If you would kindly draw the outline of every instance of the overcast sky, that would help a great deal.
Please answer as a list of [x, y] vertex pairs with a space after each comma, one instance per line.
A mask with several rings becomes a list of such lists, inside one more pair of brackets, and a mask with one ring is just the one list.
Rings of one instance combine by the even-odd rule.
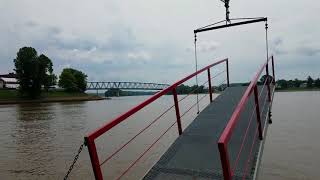
[[[53, 60], [55, 73], [59, 74], [64, 67], [72, 67], [84, 71], [88, 76], [88, 80], [121, 81], [143, 81], [148, 82], [171, 83], [194, 71], [193, 30], [199, 27], [224, 19], [225, 10], [223, 4], [218, 0], [92, 0], [0, 0], [0, 74], [13, 71], [13, 60], [16, 56], [16, 52], [23, 46], [33, 46], [39, 54], [43, 53]], [[267, 16], [269, 20], [269, 33], [270, 53], [275, 54], [277, 79], [282, 78], [290, 79], [295, 78], [305, 79], [309, 75], [320, 78], [320, 25], [319, 20], [320, 2], [308, 0], [301, 1], [295, 0], [248, 0], [230, 1], [231, 17], [256, 17]], [[249, 81], [258, 68], [266, 58], [265, 45], [264, 22], [240, 27], [235, 27], [222, 30], [202, 33], [198, 34], [199, 52], [199, 66], [202, 67], [212, 62], [225, 58], [230, 59], [231, 82]]]

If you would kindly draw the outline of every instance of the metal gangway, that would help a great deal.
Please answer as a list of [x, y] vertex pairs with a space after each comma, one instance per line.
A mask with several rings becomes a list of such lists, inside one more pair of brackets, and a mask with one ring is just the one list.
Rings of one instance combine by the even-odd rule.
[[[106, 175], [102, 168], [109, 161], [113, 159], [139, 136], [144, 133], [156, 123], [160, 123], [166, 120], [162, 118], [170, 111], [174, 110], [176, 120], [155, 138], [154, 141], [145, 148], [115, 179], [122, 179], [128, 172], [133, 171], [133, 167], [164, 137], [167, 132], [173, 128], [177, 128], [179, 136], [155, 164], [148, 169], [145, 173], [144, 179], [223, 179], [227, 180], [236, 179], [255, 179], [259, 166], [260, 159], [262, 155], [264, 140], [267, 132], [268, 124], [271, 123], [271, 110], [275, 86], [274, 58], [271, 55], [260, 67], [248, 86], [230, 86], [229, 77], [229, 68], [228, 59], [221, 60], [199, 70], [182, 79], [147, 99], [138, 105], [85, 136], [85, 143], [88, 149], [94, 174], [97, 180], [105, 179]], [[144, 113], [147, 107], [160, 98], [168, 95], [173, 97], [173, 105], [169, 107], [159, 114], [152, 120], [138, 131], [135, 135], [131, 135], [126, 142], [123, 143], [112, 152], [106, 156], [101, 156], [97, 150], [97, 139], [101, 136], [110, 132], [113, 128], [129, 121], [130, 117], [138, 113]], [[197, 100], [197, 102], [191, 105], [183, 112], [181, 112], [181, 104], [186, 98], [195, 93], [192, 92], [179, 98], [177, 92], [177, 87], [197, 76], [203, 74], [207, 74], [207, 80], [202, 85], [208, 84], [208, 93]], [[192, 109], [196, 108], [200, 101], [204, 101], [208, 97], [210, 103], [199, 113], [191, 124], [185, 128], [182, 120], [187, 113]], [[214, 92], [214, 78], [222, 75], [226, 74], [224, 83], [227, 87], [215, 100], [212, 95]], [[225, 65], [225, 69], [212, 75], [212, 69], [220, 65]], [[258, 80], [263, 76], [263, 81]], [[272, 74], [268, 73], [272, 70]]]

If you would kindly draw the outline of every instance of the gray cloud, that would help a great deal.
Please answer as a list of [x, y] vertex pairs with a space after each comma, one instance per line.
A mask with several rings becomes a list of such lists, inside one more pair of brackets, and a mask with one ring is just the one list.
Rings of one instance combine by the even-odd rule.
[[[111, 1], [98, 0], [93, 2], [86, 1], [42, 0], [5, 1], [0, 8], [0, 60], [1, 64], [0, 71], [5, 72], [12, 68], [12, 61], [18, 49], [24, 46], [34, 46], [40, 53], [44, 53], [54, 60], [55, 71], [59, 73], [63, 67], [68, 66], [83, 69], [88, 74], [90, 79], [117, 80], [134, 80], [163, 82], [170, 83], [194, 70], [193, 37], [192, 30], [196, 28], [224, 18], [224, 9], [220, 1], [205, 0], [200, 3], [193, 1], [178, 0], [174, 1], [167, 0], [159, 1], [135, 0]], [[318, 29], [320, 29], [320, 25], [316, 24], [310, 25], [310, 22], [316, 22], [318, 11], [315, 6], [299, 13], [299, 17], [292, 18], [292, 14], [307, 3], [320, 3], [309, 0], [303, 2], [286, 0], [280, 2], [275, 0], [267, 1], [259, 1], [249, 0], [251, 10], [247, 12], [247, 5], [241, 2], [232, 2], [232, 16], [269, 16], [269, 27], [270, 51], [277, 56], [280, 74], [285, 75], [288, 70], [284, 67], [295, 67], [290, 73], [302, 71], [307, 72], [318, 64], [313, 60], [320, 58]], [[217, 59], [229, 57], [232, 69], [231, 81], [241, 81], [250, 79], [256, 68], [261, 64], [265, 53], [263, 28], [254, 25], [230, 28], [225, 31], [217, 31], [200, 34], [198, 38], [199, 66], [204, 66]], [[298, 61], [304, 57], [312, 60], [305, 61], [303, 67]], [[289, 8], [282, 9], [283, 5], [288, 5]]]
[[320, 54], [320, 48], [316, 47], [312, 47], [303, 46], [299, 47], [296, 50], [297, 53], [303, 56], [314, 56]]
[[24, 24], [28, 27], [33, 27], [37, 26], [37, 23], [36, 23], [32, 21], [29, 21]]
[[285, 41], [281, 38], [279, 37], [276, 38], [271, 41], [271, 48], [272, 52], [276, 55], [285, 55], [289, 53], [287, 49], [285, 49], [284, 44], [283, 42]]

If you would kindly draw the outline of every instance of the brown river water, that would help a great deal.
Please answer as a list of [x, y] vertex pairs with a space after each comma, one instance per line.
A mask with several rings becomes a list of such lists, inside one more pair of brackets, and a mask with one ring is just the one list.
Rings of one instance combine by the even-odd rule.
[[[142, 101], [150, 96], [142, 96], [138, 97], [121, 97], [110, 100], [67, 103], [51, 103], [20, 105], [0, 105], [0, 179], [63, 179], [66, 172], [85, 135]], [[317, 170], [319, 166], [320, 139], [320, 92], [283, 92], [275, 94], [273, 109], [273, 124], [269, 127], [259, 175], [259, 180], [280, 179], [320, 179]], [[104, 160], [118, 148], [137, 133], [162, 112], [173, 104], [173, 96], [164, 96], [140, 112], [96, 140], [100, 162]], [[172, 109], [158, 121], [109, 161], [101, 166], [105, 179], [116, 179], [151, 144], [175, 121], [174, 109]], [[140, 179], [165, 151], [177, 137], [177, 127], [173, 126], [169, 132], [134, 166], [130, 169], [123, 179]], [[85, 146], [71, 174], [69, 179], [94, 179], [87, 149]], [[191, 96], [180, 103], [181, 115], [196, 101], [195, 96]], [[183, 129], [196, 117], [196, 108], [193, 109], [182, 118]], [[200, 109], [204, 108], [209, 101], [207, 95], [200, 104]]]
[[[0, 105], [0, 180], [13, 179], [63, 179], [74, 156], [82, 142], [85, 135], [126, 111], [149, 97], [150, 96], [138, 96], [134, 97], [120, 97], [109, 100], [65, 103], [53, 103], [10, 105]], [[117, 126], [109, 132], [99, 137], [96, 141], [100, 162], [104, 160], [118, 148], [136, 134], [169, 107], [173, 105], [173, 100], [172, 96], [164, 96]], [[152, 126], [140, 135], [117, 155], [105, 164], [101, 166], [105, 179], [116, 179], [137, 158], [176, 120], [174, 107], [163, 116]], [[139, 162], [128, 171], [127, 175], [122, 177], [122, 179], [140, 179], [165, 151], [168, 147], [178, 136], [177, 126], [175, 124], [171, 129]], [[86, 146], [81, 153], [79, 159], [70, 175], [70, 179], [94, 179], [88, 153]], [[180, 102], [180, 113], [183, 114], [190, 106], [196, 102], [196, 97], [192, 95]], [[197, 115], [195, 106], [181, 120], [184, 129]], [[209, 102], [209, 97], [206, 95], [200, 103], [200, 110], [204, 108]], [[203, 96], [199, 94], [199, 99]], [[179, 100], [183, 97], [179, 95]]]
[[319, 166], [320, 168], [320, 91], [310, 91], [308, 92], [281, 92], [275, 93], [272, 112], [273, 112], [273, 124], [269, 127], [261, 163], [259, 176], [259, 180], [316, 180], [320, 179]]

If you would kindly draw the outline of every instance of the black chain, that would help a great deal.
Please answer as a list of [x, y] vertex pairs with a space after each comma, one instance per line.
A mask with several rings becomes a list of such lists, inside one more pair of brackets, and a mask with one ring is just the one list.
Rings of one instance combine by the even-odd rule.
[[67, 180], [69, 175], [71, 172], [75, 164], [78, 159], [80, 154], [83, 149], [83, 146], [86, 144], [84, 143], [82, 144], [81, 144], [78, 150], [78, 152], [74, 158], [74, 159], [71, 165], [70, 166], [68, 171], [64, 178], [64, 180]]
[[225, 0], [224, 3], [225, 1], [226, 15], [226, 25], [228, 22], [231, 23], [229, 16], [230, 13], [229, 8], [229, 0]]

